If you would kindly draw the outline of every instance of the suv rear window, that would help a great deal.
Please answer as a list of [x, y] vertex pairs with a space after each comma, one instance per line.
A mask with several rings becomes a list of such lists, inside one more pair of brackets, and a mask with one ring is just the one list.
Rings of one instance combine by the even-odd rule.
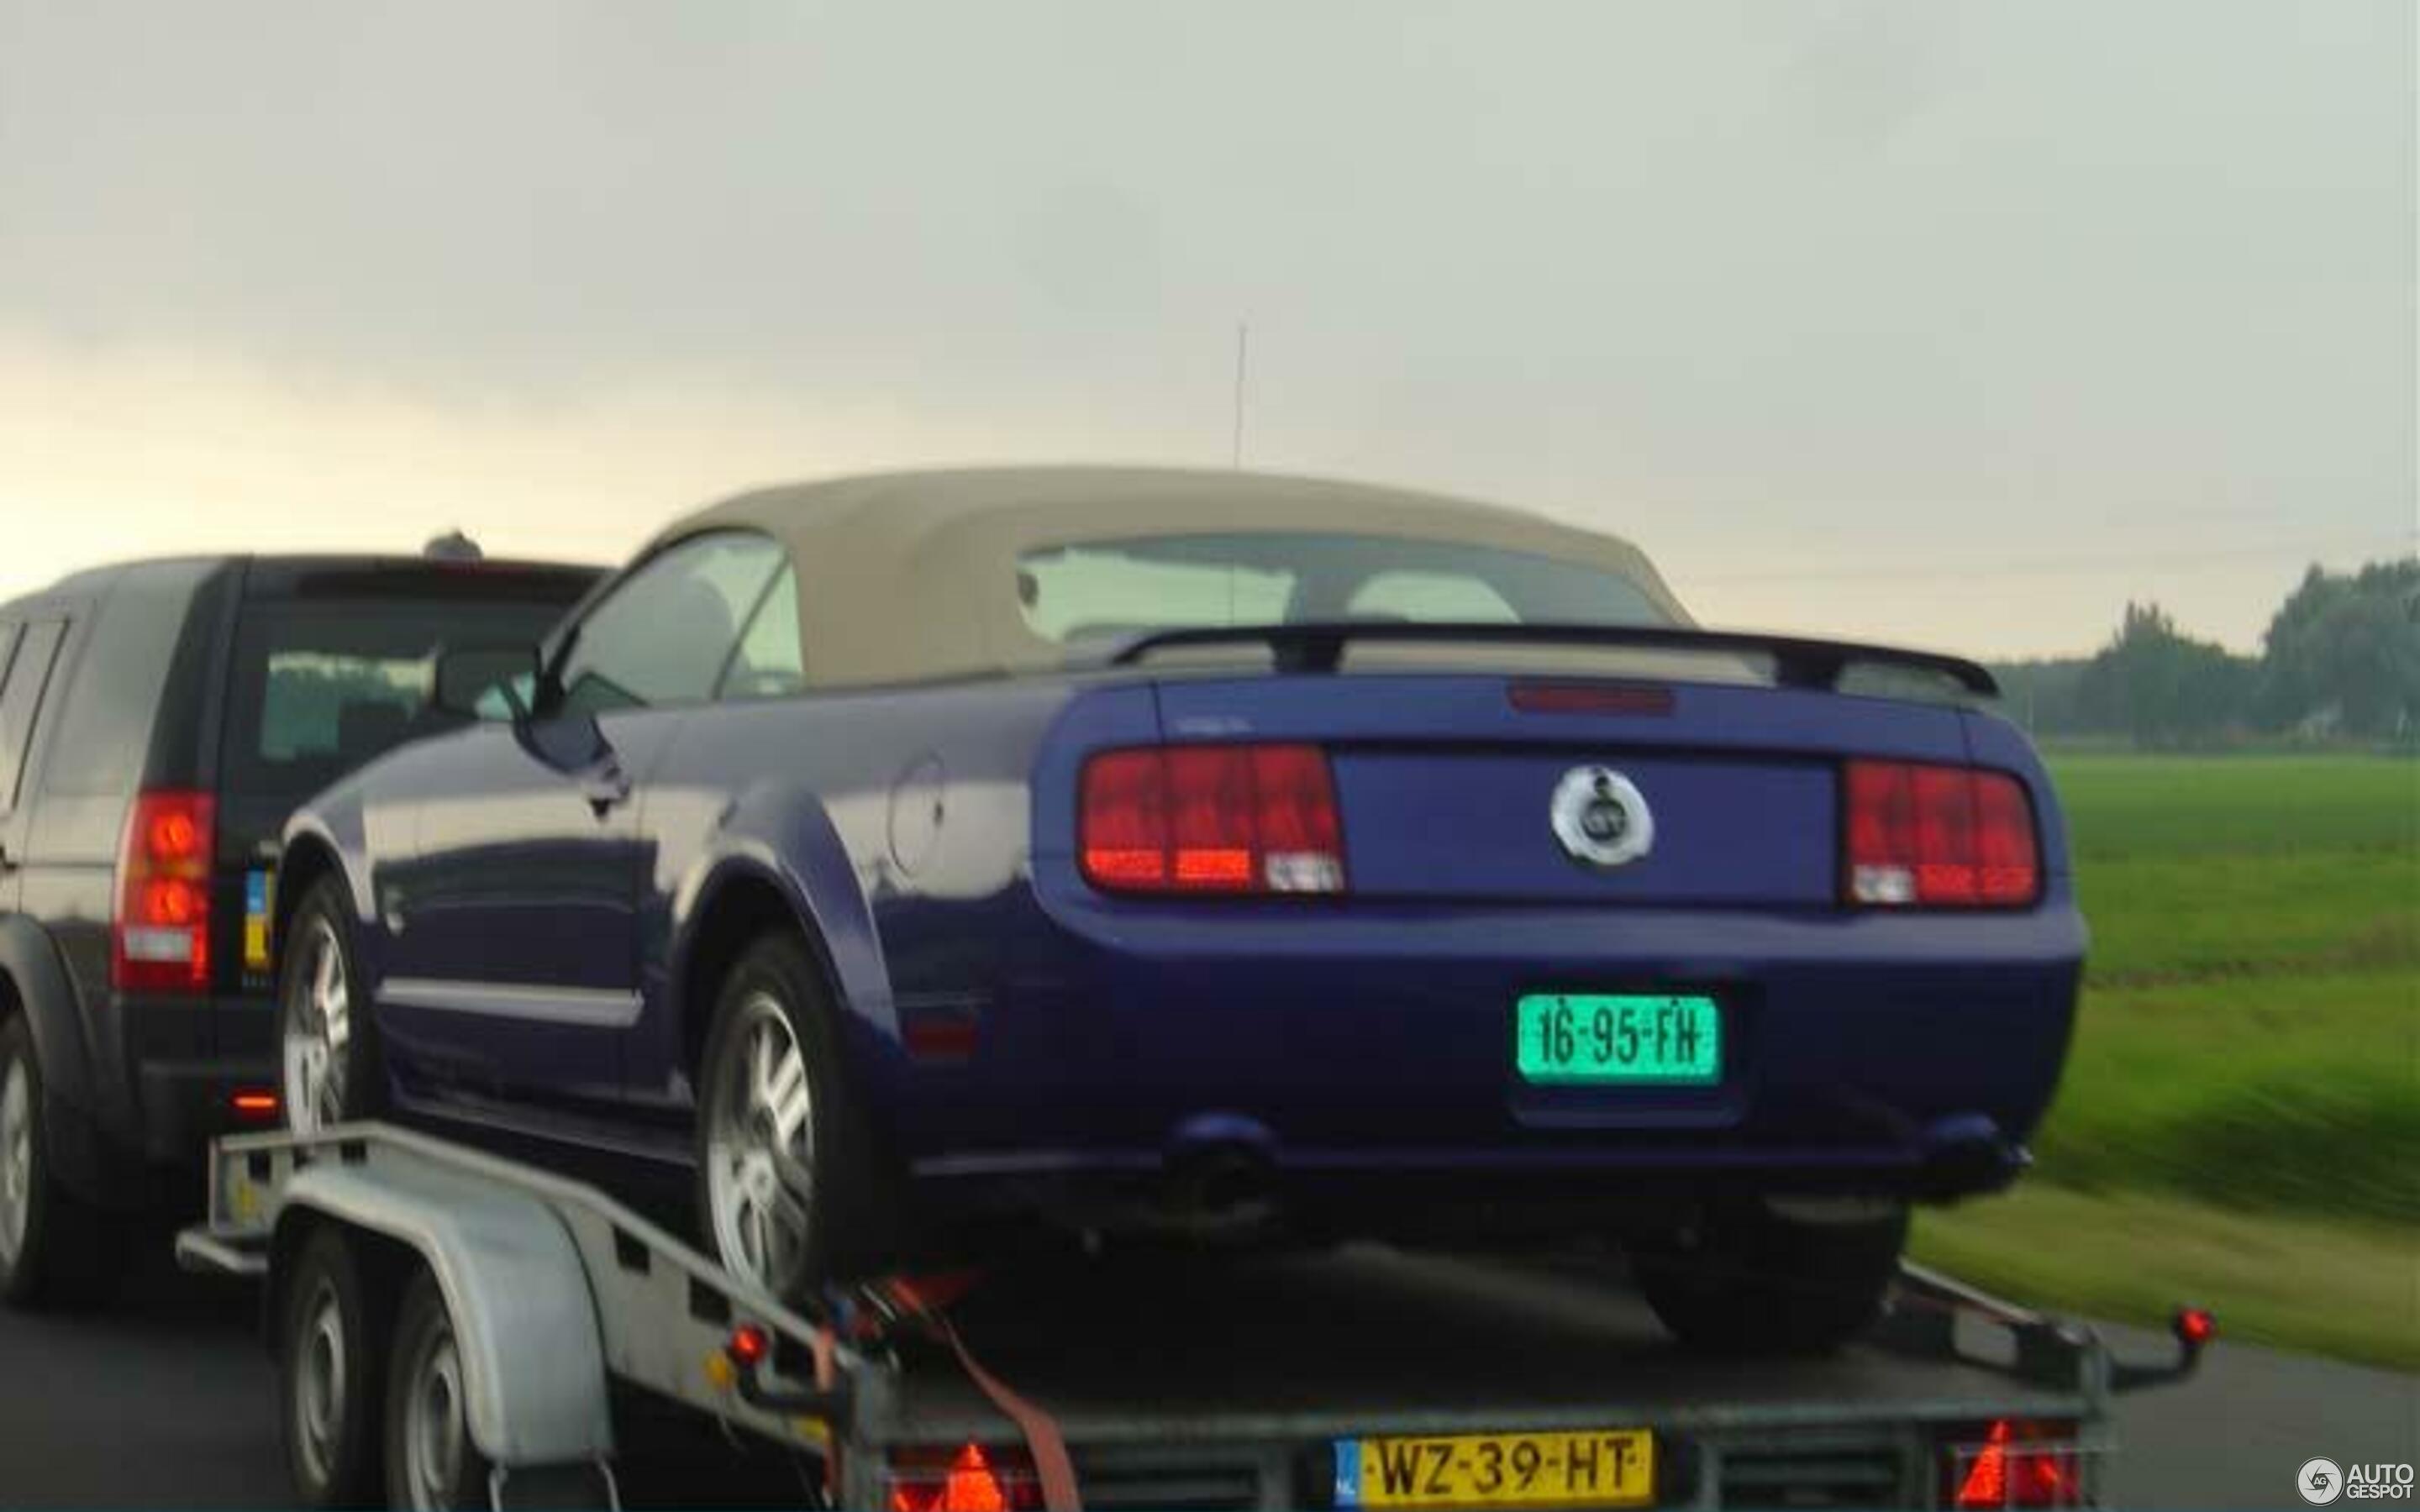
[[381, 584], [365, 592], [307, 588], [293, 596], [254, 597], [242, 606], [237, 630], [220, 778], [225, 792], [244, 796], [301, 799], [397, 745], [464, 722], [430, 707], [435, 657], [443, 646], [535, 645], [590, 582], [573, 574], [489, 579], [468, 571], [444, 579], [414, 572], [409, 584]]

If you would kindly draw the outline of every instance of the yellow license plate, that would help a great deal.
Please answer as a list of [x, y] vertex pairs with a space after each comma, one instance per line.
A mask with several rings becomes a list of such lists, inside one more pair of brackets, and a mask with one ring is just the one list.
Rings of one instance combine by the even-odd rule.
[[1583, 1506], [1645, 1506], [1653, 1501], [1655, 1469], [1653, 1434], [1646, 1429], [1355, 1439], [1335, 1441], [1335, 1504], [1341, 1508], [1536, 1508]]

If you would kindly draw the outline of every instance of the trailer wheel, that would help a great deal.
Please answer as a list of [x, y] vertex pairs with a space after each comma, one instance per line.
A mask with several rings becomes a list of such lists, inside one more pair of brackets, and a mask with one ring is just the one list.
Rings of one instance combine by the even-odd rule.
[[292, 1483], [306, 1504], [318, 1509], [374, 1505], [380, 1488], [378, 1425], [381, 1381], [375, 1362], [381, 1334], [360, 1258], [340, 1230], [322, 1225], [303, 1240], [293, 1271], [284, 1283], [277, 1350], [281, 1429]]
[[1831, 1220], [1787, 1214], [1760, 1200], [1719, 1205], [1708, 1211], [1693, 1233], [1632, 1245], [1633, 1271], [1640, 1290], [1658, 1318], [1684, 1345], [1709, 1352], [1735, 1355], [1794, 1355], [1830, 1352], [1871, 1324], [1895, 1276], [1908, 1229], [1907, 1210], [1893, 1203], [1883, 1213]]
[[465, 1377], [455, 1326], [434, 1274], [424, 1268], [412, 1279], [398, 1315], [385, 1403], [385, 1454], [388, 1505], [421, 1512], [485, 1506], [490, 1503], [490, 1464], [475, 1446], [469, 1428]]

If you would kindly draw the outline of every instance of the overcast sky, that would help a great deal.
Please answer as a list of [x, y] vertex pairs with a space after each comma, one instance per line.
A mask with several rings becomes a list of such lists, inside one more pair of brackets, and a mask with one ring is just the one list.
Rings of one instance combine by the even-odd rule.
[[2166, 602], [2186, 627], [2247, 649], [2302, 569], [2412, 550], [2415, 525], [2415, 29], [2411, 3], [1746, 4], [963, 4], [0, 2], [0, 597], [100, 559], [186, 548], [403, 548], [458, 524], [496, 551], [613, 560], [668, 517], [749, 483], [882, 467], [1016, 458], [1227, 461], [1237, 320], [1250, 323], [1246, 461], [1473, 492], [1631, 534], [1705, 620], [1905, 640], [1983, 654], [2088, 650], [2133, 595]]

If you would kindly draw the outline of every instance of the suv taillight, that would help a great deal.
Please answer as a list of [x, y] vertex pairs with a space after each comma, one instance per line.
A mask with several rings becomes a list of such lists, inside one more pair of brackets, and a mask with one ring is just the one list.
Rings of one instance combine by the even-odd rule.
[[116, 904], [112, 932], [112, 983], [122, 990], [206, 992], [209, 979], [210, 868], [214, 846], [215, 800], [208, 794], [181, 791], [152, 791], [138, 795], [131, 810], [120, 849]]
[[1337, 893], [1346, 888], [1341, 823], [1326, 755], [1316, 746], [1282, 744], [1166, 745], [1094, 755], [1083, 770], [1078, 814], [1078, 854], [1082, 874], [1095, 887], [1117, 892], [1242, 894]]
[[2023, 784], [2009, 773], [1962, 766], [1852, 760], [1844, 770], [1846, 855], [1843, 874], [1844, 901], [1861, 906], [2003, 907], [2029, 904], [2040, 896], [2040, 877], [2032, 807]]

